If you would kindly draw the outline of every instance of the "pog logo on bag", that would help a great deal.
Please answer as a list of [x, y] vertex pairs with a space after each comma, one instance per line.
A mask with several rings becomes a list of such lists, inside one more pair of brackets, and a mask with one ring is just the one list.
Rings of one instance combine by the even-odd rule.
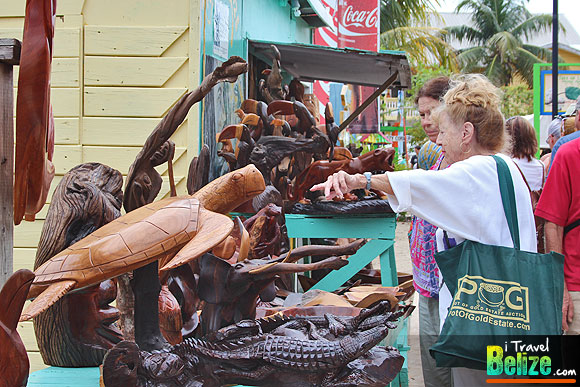
[[458, 288], [449, 311], [449, 316], [454, 316], [465, 319], [502, 327], [530, 330], [529, 301], [529, 294], [528, 287], [522, 286], [518, 282], [493, 280], [478, 276], [466, 275], [458, 280]]

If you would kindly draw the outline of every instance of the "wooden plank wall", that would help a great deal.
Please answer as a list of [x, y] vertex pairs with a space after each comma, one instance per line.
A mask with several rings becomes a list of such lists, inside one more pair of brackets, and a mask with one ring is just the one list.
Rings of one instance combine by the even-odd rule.
[[[181, 96], [199, 84], [199, 0], [165, 0], [161, 3], [138, 0], [58, 0], [52, 72], [52, 101], [55, 120], [55, 146], [54, 161], [56, 173], [48, 198], [48, 204], [56, 186], [67, 171], [82, 162], [101, 162], [119, 170], [125, 175], [145, 139], [167, 111]], [[178, 193], [186, 193], [185, 183], [189, 161], [198, 152], [198, 109], [193, 110], [172, 138], [176, 145], [174, 171]], [[36, 222], [23, 222], [15, 228], [14, 243], [14, 270], [25, 268], [32, 269], [41, 229], [48, 209], [48, 205], [38, 214]], [[0, 37], [22, 39], [22, 32], [26, 0], [11, 0], [0, 6]], [[18, 327], [31, 359], [31, 372], [45, 367], [39, 354], [31, 323], [23, 323]], [[159, 197], [167, 196], [169, 189], [166, 167], [160, 167], [164, 183]], [[15, 67], [14, 86], [17, 94], [18, 67]]]

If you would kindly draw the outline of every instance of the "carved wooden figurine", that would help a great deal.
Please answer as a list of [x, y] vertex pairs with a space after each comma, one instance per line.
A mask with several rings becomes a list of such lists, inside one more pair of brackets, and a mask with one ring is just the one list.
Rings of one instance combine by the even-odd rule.
[[27, 297], [28, 291], [34, 278], [34, 273], [25, 269], [21, 269], [10, 276], [0, 291], [0, 387], [24, 387], [27, 383], [29, 371], [29, 361], [25, 347], [17, 331], [18, 320]]
[[34, 220], [36, 215], [44, 206], [55, 170], [52, 161], [54, 146], [54, 123], [50, 101], [50, 80], [56, 5], [56, 0], [27, 0], [20, 63], [16, 109], [16, 132], [14, 202], [14, 222], [17, 226], [25, 216], [27, 220]]
[[235, 384], [263, 386], [344, 386], [363, 385], [373, 387], [381, 387], [389, 384], [401, 369], [404, 359], [393, 347], [382, 348], [374, 347], [396, 326], [395, 322], [403, 316], [403, 311], [391, 313], [382, 302], [374, 308], [362, 310], [358, 317], [340, 318], [329, 315], [322, 317], [278, 317], [255, 320], [245, 320], [222, 329], [203, 339], [190, 339], [173, 347], [152, 353], [140, 350], [134, 343], [124, 341], [109, 352], [104, 360], [103, 379], [105, 386], [130, 385], [157, 386], [178, 385], [214, 387]]
[[350, 174], [360, 173], [379, 170], [384, 171], [394, 171], [392, 164], [394, 156], [394, 148], [380, 148], [350, 160], [329, 161], [321, 160], [313, 163], [296, 178], [296, 182], [292, 189], [289, 190], [289, 198], [293, 201], [302, 201], [306, 192], [315, 184], [321, 183], [334, 173], [342, 170]]
[[275, 45], [270, 46], [274, 56], [273, 61], [272, 68], [264, 70], [261, 74], [267, 75], [266, 80], [260, 80], [259, 85], [259, 89], [265, 100], [268, 104], [274, 100], [284, 99], [288, 92], [287, 86], [282, 87], [282, 76], [280, 66], [281, 54]]
[[[97, 366], [102, 362], [105, 352], [121, 340], [121, 335], [114, 324], [118, 317], [118, 310], [108, 305], [116, 297], [116, 287], [114, 282], [106, 281], [65, 296], [51, 308], [33, 319], [38, 348], [46, 365], [66, 367]], [[87, 163], [77, 166], [65, 174], [54, 192], [42, 230], [35, 260], [35, 269], [66, 248], [118, 217], [121, 213], [122, 193], [121, 189], [123, 181], [121, 173], [107, 166], [97, 163]]]
[[[274, 281], [280, 274], [308, 271], [324, 268], [338, 269], [349, 262], [335, 255], [321, 262], [310, 264], [294, 264], [301, 257], [315, 253], [324, 253], [338, 255], [352, 255], [364, 244], [364, 240], [358, 240], [348, 245], [342, 246], [307, 246], [298, 248], [275, 259], [266, 258], [239, 261], [233, 265], [211, 254], [204, 254], [200, 260], [200, 277], [198, 285], [198, 293], [200, 298], [206, 301], [201, 313], [202, 329], [201, 334], [206, 334], [222, 327], [241, 320], [255, 318], [258, 297], [267, 302], [272, 300], [275, 296]], [[266, 294], [269, 298], [263, 299]], [[222, 280], [227, 277], [227, 281]]]

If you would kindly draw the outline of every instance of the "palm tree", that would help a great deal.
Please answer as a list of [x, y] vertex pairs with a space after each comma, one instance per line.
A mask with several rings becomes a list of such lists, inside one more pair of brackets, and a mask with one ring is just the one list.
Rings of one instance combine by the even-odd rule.
[[467, 25], [453, 26], [445, 28], [448, 33], [447, 38], [453, 38], [473, 44], [468, 48], [458, 50], [457, 57], [463, 72], [482, 72], [493, 82], [498, 86], [510, 84], [514, 76], [519, 76], [531, 87], [533, 83], [533, 64], [542, 62], [551, 61], [551, 51], [545, 48], [523, 43], [536, 33], [550, 29], [552, 22], [552, 15], [548, 14], [532, 15], [526, 8], [523, 0], [516, 1], [510, 0], [461, 0], [455, 11], [470, 10], [472, 26]]
[[406, 52], [412, 66], [422, 63], [434, 63], [451, 70], [458, 70], [456, 56], [452, 48], [442, 37], [447, 33], [442, 29], [433, 27], [429, 25], [431, 15], [439, 16], [433, 7], [439, 4], [439, 0], [380, 0], [380, 6], [381, 16], [380, 21], [381, 39], [381, 48], [388, 49], [398, 49]]

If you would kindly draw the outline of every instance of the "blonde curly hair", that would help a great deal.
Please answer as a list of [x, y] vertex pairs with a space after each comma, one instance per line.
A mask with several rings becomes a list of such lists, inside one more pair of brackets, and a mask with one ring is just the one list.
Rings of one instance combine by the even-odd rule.
[[504, 118], [500, 110], [501, 94], [500, 89], [494, 86], [485, 76], [478, 74], [467, 74], [452, 78], [448, 92], [443, 97], [443, 105], [442, 112], [446, 113], [453, 123], [460, 125], [466, 122], [472, 123], [475, 129], [476, 139], [479, 145], [494, 152], [499, 152], [505, 147], [507, 138], [505, 133]]

